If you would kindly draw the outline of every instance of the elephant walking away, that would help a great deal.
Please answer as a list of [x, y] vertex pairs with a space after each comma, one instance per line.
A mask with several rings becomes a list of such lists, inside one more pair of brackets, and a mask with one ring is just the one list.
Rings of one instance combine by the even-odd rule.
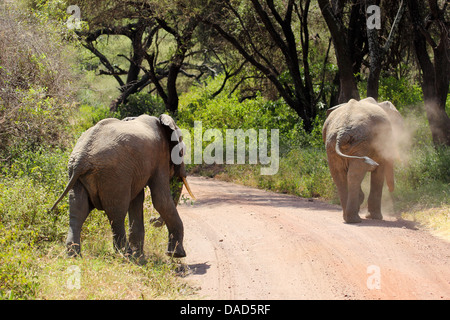
[[[184, 183], [189, 193], [192, 193], [187, 183], [183, 155], [184, 150], [181, 133], [175, 122], [170, 116], [163, 114], [158, 118], [146, 115], [133, 118], [128, 118], [123, 121], [111, 118], [102, 120], [82, 134], [74, 148], [69, 160], [69, 181], [64, 191], [51, 209], [52, 211], [68, 192], [69, 193], [70, 219], [66, 243], [69, 256], [79, 255], [81, 248], [80, 234], [82, 226], [90, 211], [94, 208], [105, 211], [111, 225], [115, 249], [138, 257], [143, 255], [144, 234], [143, 211], [144, 189], [147, 185], [150, 189], [153, 205], [167, 225], [169, 236], [167, 254], [174, 257], [186, 257], [183, 245], [184, 228], [171, 194], [180, 195]], [[127, 242], [124, 223], [127, 211], [129, 215], [130, 234]], [[180, 182], [171, 184], [177, 185], [179, 190], [171, 190], [170, 185], [174, 180]]]
[[394, 191], [394, 160], [398, 158], [398, 152], [396, 138], [397, 132], [403, 128], [403, 119], [395, 107], [388, 101], [378, 103], [372, 98], [367, 98], [360, 101], [352, 99], [348, 102], [335, 107], [328, 110], [327, 118], [324, 124], [322, 134], [326, 149], [330, 172], [337, 187], [345, 222], [350, 223], [362, 222], [359, 216], [359, 208], [365, 198], [361, 188], [361, 183], [367, 171], [371, 172], [370, 191], [368, 202], [368, 213], [367, 218], [382, 219], [381, 206], [382, 189], [385, 179], [390, 192]]

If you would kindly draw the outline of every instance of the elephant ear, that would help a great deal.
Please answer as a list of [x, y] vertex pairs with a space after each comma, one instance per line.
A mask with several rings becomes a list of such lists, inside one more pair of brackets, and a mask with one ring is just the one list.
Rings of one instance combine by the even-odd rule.
[[372, 97], [368, 97], [359, 101], [364, 102], [368, 102], [373, 104], [378, 105], [377, 101]]
[[184, 155], [186, 147], [184, 143], [181, 131], [176, 124], [172, 117], [166, 114], [162, 114], [159, 118], [161, 124], [167, 128], [170, 129], [169, 136], [171, 152], [171, 159], [174, 164], [179, 165], [183, 160]]
[[393, 104], [389, 101], [384, 101], [377, 104], [387, 113], [392, 125], [397, 129], [401, 131], [405, 130], [404, 129], [404, 123], [403, 118], [400, 113]]
[[335, 107], [329, 108], [326, 112], [326, 117], [328, 117], [332, 112], [341, 107], [345, 105], [347, 103], [342, 103], [342, 104], [334, 106]]
[[395, 106], [389, 101], [385, 101], [378, 103], [378, 105], [389, 114], [399, 114], [399, 113]]
[[182, 138], [181, 131], [178, 127], [173, 119], [173, 118], [166, 114], [161, 114], [159, 118], [161, 124], [167, 128], [170, 132], [170, 140], [175, 142], [178, 143], [182, 141]]
[[166, 114], [161, 114], [159, 118], [160, 122], [164, 125], [171, 129], [173, 131], [175, 131], [177, 128], [175, 121], [174, 122], [173, 118]]

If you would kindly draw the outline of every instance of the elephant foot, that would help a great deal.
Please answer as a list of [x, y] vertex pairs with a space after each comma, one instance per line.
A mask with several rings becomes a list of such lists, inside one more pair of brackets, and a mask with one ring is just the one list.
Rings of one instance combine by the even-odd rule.
[[362, 219], [358, 216], [360, 215], [354, 215], [356, 216], [345, 217], [344, 215], [344, 221], [347, 223], [361, 223], [362, 221]]
[[113, 244], [115, 252], [119, 254], [124, 256], [125, 257], [131, 257], [133, 254], [133, 252], [131, 248], [127, 243], [124, 245], [118, 245], [115, 241]]
[[66, 244], [67, 248], [67, 256], [70, 257], [81, 257], [81, 248], [80, 244], [71, 242]]
[[371, 213], [369, 212], [366, 216], [367, 219], [382, 220], [383, 218], [382, 214], [380, 213]]
[[150, 224], [154, 226], [155, 227], [159, 227], [157, 228], [164, 226], [165, 223], [163, 219], [161, 218], [163, 217], [157, 217], [159, 218], [154, 217], [150, 219]]
[[131, 261], [136, 264], [142, 266], [147, 264], [147, 259], [144, 254], [139, 254], [135, 252], [133, 252], [133, 254], [129, 257], [130, 261]]
[[166, 255], [167, 255], [174, 258], [181, 258], [186, 257], [186, 254], [184, 249], [182, 245], [178, 242], [175, 242], [177, 243], [173, 246], [170, 242], [169, 245], [167, 252], [166, 250]]
[[180, 251], [178, 250], [174, 252], [172, 251], [168, 251], [167, 250], [166, 255], [174, 258], [182, 258], [186, 257], [186, 254], [184, 250]]

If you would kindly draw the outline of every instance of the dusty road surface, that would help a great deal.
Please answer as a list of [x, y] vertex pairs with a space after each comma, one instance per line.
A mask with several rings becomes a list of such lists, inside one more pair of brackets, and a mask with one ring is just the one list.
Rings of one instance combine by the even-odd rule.
[[385, 221], [364, 220], [359, 224], [344, 224], [340, 207], [287, 195], [273, 193], [206, 178], [189, 177], [188, 180], [197, 199], [194, 204], [180, 204], [179, 211], [185, 226], [185, 247], [187, 254], [185, 261], [189, 269], [186, 277], [192, 285], [199, 287], [198, 298], [211, 299], [450, 299], [450, 243], [434, 237], [425, 231], [419, 230], [410, 222], [387, 217]]

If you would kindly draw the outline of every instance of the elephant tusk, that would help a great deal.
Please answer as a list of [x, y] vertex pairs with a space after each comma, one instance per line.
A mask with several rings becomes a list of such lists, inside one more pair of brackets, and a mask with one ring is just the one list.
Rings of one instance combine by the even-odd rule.
[[196, 199], [192, 192], [186, 179], [187, 178], [182, 177], [182, 180], [190, 196], [195, 200], [196, 200]]

